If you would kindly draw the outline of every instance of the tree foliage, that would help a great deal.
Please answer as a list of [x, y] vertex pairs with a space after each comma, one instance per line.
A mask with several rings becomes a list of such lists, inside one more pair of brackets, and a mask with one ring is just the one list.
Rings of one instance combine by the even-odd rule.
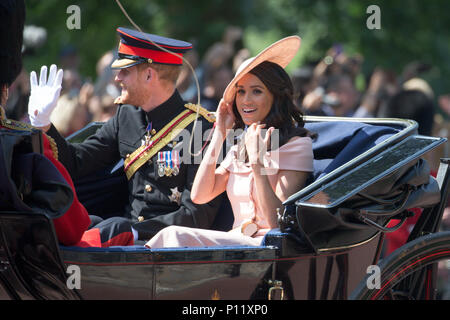
[[[438, 92], [448, 90], [450, 70], [449, 56], [450, 20], [447, 16], [450, 11], [450, 2], [446, 0], [423, 1], [419, 0], [379, 0], [375, 1], [359, 0], [199, 0], [192, 1], [171, 0], [120, 0], [123, 5], [138, 25], [147, 32], [169, 36], [193, 42], [201, 55], [216, 41], [220, 41], [226, 27], [230, 25], [243, 27], [245, 44], [255, 54], [267, 45], [287, 35], [298, 34], [303, 38], [301, 51], [292, 65], [298, 66], [309, 61], [315, 61], [323, 57], [327, 49], [339, 42], [347, 53], [358, 53], [363, 54], [367, 73], [377, 65], [400, 73], [404, 66], [412, 61], [424, 61], [434, 67], [427, 76]], [[115, 29], [119, 26], [131, 26], [114, 0], [27, 0], [27, 23], [45, 27], [48, 32], [48, 41], [35, 56], [25, 61], [29, 67], [36, 68], [41, 64], [47, 64], [58, 61], [58, 53], [66, 45], [76, 46], [81, 56], [81, 70], [84, 75], [95, 76], [95, 63], [104, 52], [117, 46], [118, 40]], [[366, 12], [367, 7], [372, 4], [379, 5], [381, 12], [381, 30], [369, 30], [365, 24], [369, 16]], [[66, 11], [69, 5], [78, 5], [81, 10], [81, 30], [69, 30], [66, 26], [68, 15]]]

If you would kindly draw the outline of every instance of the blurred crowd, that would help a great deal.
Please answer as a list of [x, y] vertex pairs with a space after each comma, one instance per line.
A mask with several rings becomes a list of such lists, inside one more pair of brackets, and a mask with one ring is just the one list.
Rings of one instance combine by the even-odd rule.
[[[373, 117], [406, 118], [416, 120], [419, 124], [419, 134], [448, 137], [450, 112], [450, 94], [440, 96], [436, 96], [433, 89], [422, 77], [432, 66], [419, 62], [410, 62], [399, 75], [391, 71], [376, 67], [368, 76], [362, 72], [364, 58], [360, 55], [348, 55], [341, 45], [335, 45], [324, 53], [323, 59], [296, 67], [290, 74], [294, 85], [294, 99], [297, 105], [307, 115], [358, 117]], [[115, 49], [109, 51], [99, 58], [96, 68], [96, 79], [92, 81], [86, 79], [79, 73], [80, 58], [76, 48], [68, 46], [62, 49], [58, 61], [51, 61], [65, 70], [61, 94], [57, 108], [52, 115], [51, 121], [63, 135], [68, 136], [93, 121], [106, 121], [115, 114], [117, 107], [114, 103], [115, 98], [120, 95], [120, 89], [114, 81], [115, 73], [110, 67], [115, 58]], [[243, 31], [237, 27], [229, 27], [225, 31], [221, 40], [210, 47], [201, 58], [195, 50], [191, 50], [184, 56], [195, 71], [199, 85], [198, 90], [193, 73], [188, 65], [184, 64], [178, 83], [178, 89], [185, 100], [194, 103], [200, 100], [201, 105], [211, 111], [215, 111], [225, 88], [230, 81], [241, 62], [250, 57], [250, 52], [243, 44]], [[30, 88], [29, 81], [29, 70], [24, 70], [10, 89], [10, 98], [7, 105], [7, 114], [10, 118], [27, 121], [27, 105]], [[24, 37], [25, 50], [24, 60], [33, 49], [45, 43], [45, 30], [29, 25], [25, 30]], [[448, 143], [428, 157], [433, 171], [437, 171], [440, 157], [449, 156]]]

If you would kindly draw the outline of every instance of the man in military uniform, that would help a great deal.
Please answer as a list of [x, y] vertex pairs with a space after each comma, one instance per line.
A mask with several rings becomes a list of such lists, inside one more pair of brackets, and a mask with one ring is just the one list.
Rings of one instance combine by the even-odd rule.
[[[198, 165], [195, 160], [193, 154], [202, 148], [191, 149], [190, 156], [185, 155], [191, 143], [184, 133], [181, 140], [174, 133], [183, 130], [192, 134], [194, 123], [197, 129], [193, 138], [203, 140], [203, 133], [212, 127], [214, 120], [213, 116], [201, 108], [185, 103], [176, 89], [176, 82], [182, 63], [182, 55], [193, 46], [190, 43], [139, 32], [124, 28], [117, 29], [121, 38], [118, 51], [118, 58], [111, 67], [119, 69], [115, 80], [119, 83], [122, 89], [121, 95], [116, 101], [119, 105], [116, 115], [102, 126], [96, 133], [80, 144], [69, 144], [49, 121], [51, 110], [42, 102], [29, 105], [30, 120], [33, 125], [41, 128], [56, 141], [59, 152], [59, 158], [74, 179], [89, 175], [101, 169], [116, 164], [120, 159], [124, 159], [124, 169], [128, 179], [129, 201], [125, 215], [133, 221], [135, 232], [140, 240], [147, 240], [166, 226], [177, 225], [201, 228], [210, 228], [214, 219], [221, 200], [220, 196], [209, 204], [201, 205], [193, 204], [190, 197], [190, 190]], [[196, 142], [191, 145], [204, 147], [203, 143]], [[178, 144], [184, 148], [174, 148]], [[37, 95], [39, 91], [30, 93]]]

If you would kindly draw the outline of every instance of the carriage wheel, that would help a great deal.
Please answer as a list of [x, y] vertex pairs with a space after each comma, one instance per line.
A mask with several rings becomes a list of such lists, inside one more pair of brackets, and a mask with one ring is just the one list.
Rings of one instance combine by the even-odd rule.
[[450, 259], [450, 231], [436, 233], [420, 237], [410, 242], [399, 248], [391, 254], [380, 261], [378, 265], [379, 269], [379, 282], [375, 289], [372, 285], [368, 285], [370, 281], [374, 279], [372, 273], [366, 276], [352, 293], [349, 299], [360, 300], [393, 299], [409, 300], [416, 299], [433, 299], [435, 294], [434, 290], [435, 286], [433, 279], [435, 272], [437, 263], [444, 260]]

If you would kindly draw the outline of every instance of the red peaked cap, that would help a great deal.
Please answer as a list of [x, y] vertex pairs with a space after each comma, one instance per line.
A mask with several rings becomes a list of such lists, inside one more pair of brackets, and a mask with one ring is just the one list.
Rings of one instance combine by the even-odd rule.
[[[183, 54], [192, 48], [192, 43], [141, 32], [125, 28], [119, 27], [117, 31], [121, 38], [118, 50], [118, 58], [113, 62], [112, 67], [117, 69], [126, 68], [145, 62], [172, 65], [182, 65], [183, 61], [182, 58]], [[173, 53], [167, 52], [154, 45], [151, 41], [168, 50]]]

